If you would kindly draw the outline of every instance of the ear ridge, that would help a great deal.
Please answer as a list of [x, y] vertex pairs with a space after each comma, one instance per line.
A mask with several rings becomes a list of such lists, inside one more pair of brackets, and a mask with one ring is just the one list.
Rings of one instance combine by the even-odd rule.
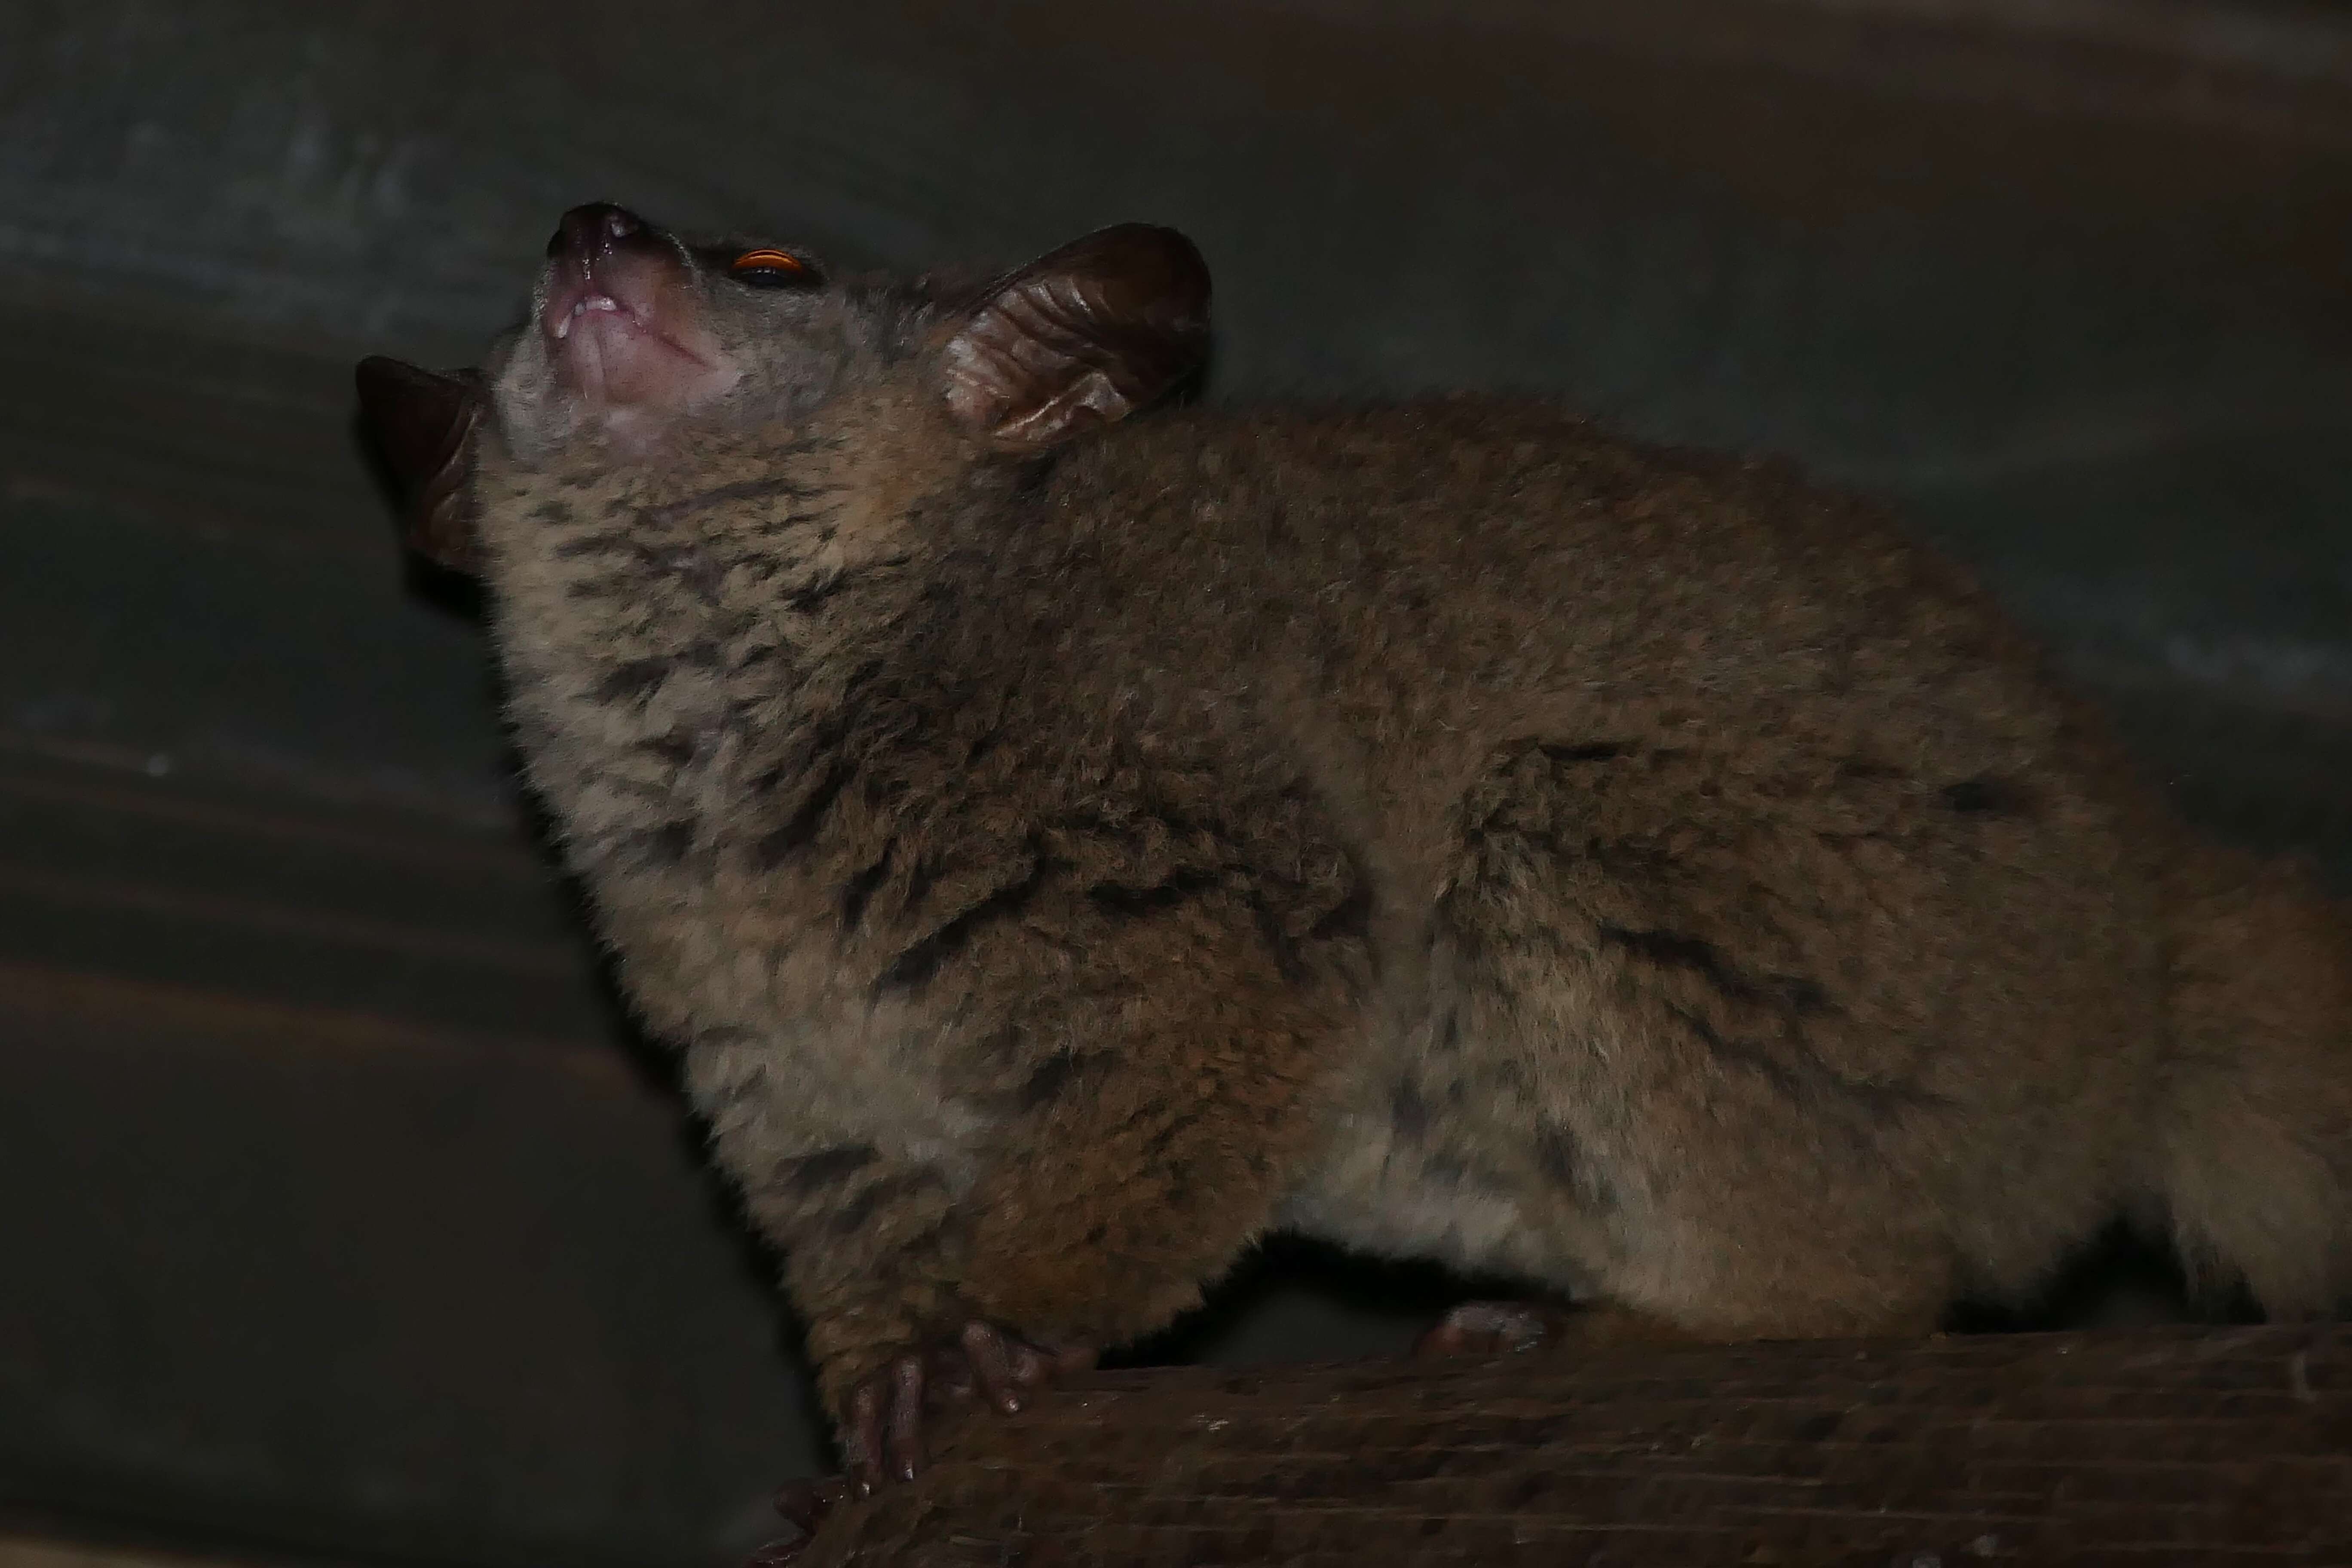
[[442, 374], [382, 356], [369, 356], [356, 366], [355, 379], [363, 418], [404, 491], [409, 509], [404, 538], [410, 548], [445, 568], [470, 574], [479, 570], [472, 491], [473, 445], [486, 402], [482, 374], [471, 367]]
[[1207, 268], [1191, 241], [1174, 229], [1127, 223], [1092, 233], [1003, 277], [986, 289], [964, 326], [944, 345], [941, 359], [946, 400], [958, 419], [1003, 450], [1040, 451], [1095, 426], [1114, 422], [1161, 395], [1202, 363], [1208, 344], [1210, 281]]

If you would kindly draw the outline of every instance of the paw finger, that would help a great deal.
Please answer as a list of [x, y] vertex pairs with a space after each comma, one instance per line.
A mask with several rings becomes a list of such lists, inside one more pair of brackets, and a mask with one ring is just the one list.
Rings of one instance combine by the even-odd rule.
[[966, 1324], [959, 1337], [962, 1352], [982, 1390], [1000, 1411], [1010, 1414], [1021, 1408], [1021, 1384], [1036, 1381], [1034, 1374], [1024, 1375], [1024, 1355], [1034, 1355], [1029, 1349], [990, 1325], [977, 1321]]
[[858, 1497], [869, 1495], [881, 1481], [885, 1470], [883, 1391], [872, 1378], [856, 1387], [851, 1397], [844, 1445], [851, 1490]]
[[919, 1472], [925, 1459], [922, 1448], [922, 1423], [925, 1369], [923, 1357], [909, 1354], [894, 1362], [887, 1372], [887, 1412], [884, 1421], [884, 1447], [890, 1478], [902, 1481], [910, 1480]]

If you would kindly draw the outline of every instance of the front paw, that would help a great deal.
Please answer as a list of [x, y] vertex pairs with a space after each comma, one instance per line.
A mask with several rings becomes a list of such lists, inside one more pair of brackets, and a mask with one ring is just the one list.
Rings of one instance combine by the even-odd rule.
[[898, 1353], [848, 1387], [841, 1415], [841, 1433], [851, 1487], [858, 1497], [867, 1495], [887, 1480], [911, 1480], [926, 1464], [925, 1419], [948, 1401], [964, 1402], [979, 1394], [1002, 1413], [1019, 1411], [1026, 1394], [1058, 1375], [1092, 1367], [1097, 1354], [1092, 1349], [1041, 1347], [977, 1318]]

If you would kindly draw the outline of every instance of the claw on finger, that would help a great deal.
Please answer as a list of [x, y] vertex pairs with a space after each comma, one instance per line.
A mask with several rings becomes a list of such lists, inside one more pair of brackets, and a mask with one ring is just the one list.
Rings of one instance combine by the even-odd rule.
[[900, 1481], [912, 1480], [925, 1462], [922, 1443], [923, 1395], [926, 1379], [925, 1358], [917, 1353], [899, 1357], [888, 1369], [889, 1408], [883, 1439], [892, 1478]]
[[870, 1495], [881, 1479], [884, 1459], [881, 1391], [871, 1380], [856, 1387], [851, 1396], [845, 1446], [851, 1490], [860, 1498]]
[[1035, 1380], [1024, 1374], [1024, 1356], [1034, 1356], [1035, 1352], [983, 1321], [974, 1321], [966, 1324], [959, 1338], [962, 1352], [981, 1389], [999, 1410], [1009, 1415], [1021, 1409], [1020, 1385]]

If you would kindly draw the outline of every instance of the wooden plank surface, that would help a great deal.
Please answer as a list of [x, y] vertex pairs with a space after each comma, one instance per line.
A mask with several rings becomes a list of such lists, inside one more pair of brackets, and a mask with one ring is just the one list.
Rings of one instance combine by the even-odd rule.
[[1583, 1360], [1538, 1352], [1475, 1364], [1388, 1363], [1230, 1373], [1192, 1369], [1096, 1375], [1072, 1384], [1013, 1418], [974, 1415], [955, 1423], [928, 1475], [831, 1517], [795, 1568], [977, 1568], [981, 1564], [1373, 1568], [1386, 1564], [1864, 1564], [1943, 1568], [1982, 1563], [2189, 1568], [2192, 1563], [2341, 1564], [2352, 1561], [2352, 1328], [1949, 1336], [1921, 1342], [1822, 1342], [1601, 1353]]

